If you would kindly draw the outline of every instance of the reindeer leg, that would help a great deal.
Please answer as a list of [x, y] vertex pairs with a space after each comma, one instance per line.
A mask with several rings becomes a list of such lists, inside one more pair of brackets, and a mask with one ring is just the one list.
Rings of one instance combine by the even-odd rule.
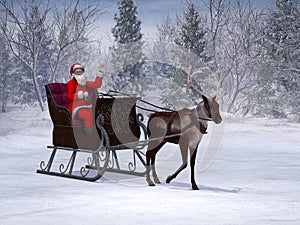
[[195, 176], [194, 169], [197, 152], [198, 146], [198, 144], [194, 150], [192, 148], [190, 151], [191, 159], [190, 163], [191, 173], [191, 177], [192, 189], [195, 190], [199, 190], [199, 189], [195, 181]]
[[162, 142], [158, 142], [154, 141], [156, 142], [150, 142], [146, 154], [146, 166], [147, 170], [146, 177], [146, 181], [147, 181], [149, 186], [155, 186], [155, 185], [151, 179], [150, 176], [151, 169], [152, 170], [152, 174], [154, 178], [154, 182], [156, 183], [160, 183], [160, 182], [156, 173], [155, 166], [155, 157], [157, 153], [160, 149], [165, 143], [164, 141]]
[[188, 151], [188, 147], [187, 143], [179, 143], [181, 152], [182, 160], [182, 164], [177, 171], [173, 174], [167, 177], [166, 182], [166, 183], [170, 183], [174, 178], [176, 178], [179, 173], [187, 167], [187, 159]]
[[149, 186], [155, 186], [155, 185], [151, 179], [150, 176], [151, 168], [150, 163], [152, 156], [153, 152], [152, 150], [148, 150], [146, 153], [146, 180]]
[[160, 184], [161, 183], [157, 175], [155, 165], [155, 159], [157, 151], [153, 156], [151, 162], [152, 170], [152, 174], [154, 181], [156, 184]]

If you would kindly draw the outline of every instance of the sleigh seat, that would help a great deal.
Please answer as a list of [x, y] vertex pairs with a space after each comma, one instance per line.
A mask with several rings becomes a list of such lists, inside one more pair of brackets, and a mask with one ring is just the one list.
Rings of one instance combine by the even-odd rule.
[[[72, 115], [68, 108], [69, 99], [67, 97], [67, 85], [64, 83], [54, 83], [45, 85], [50, 116], [53, 123], [52, 141], [54, 146], [66, 147], [80, 149], [96, 150], [100, 143], [99, 136], [95, 127], [91, 134], [86, 134], [84, 128], [82, 120], [75, 118], [77, 117]], [[93, 93], [94, 98], [98, 96], [98, 93]]]

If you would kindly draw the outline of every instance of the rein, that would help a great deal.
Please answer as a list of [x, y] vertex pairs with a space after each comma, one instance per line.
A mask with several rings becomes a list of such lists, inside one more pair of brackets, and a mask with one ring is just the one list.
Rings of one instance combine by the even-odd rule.
[[[196, 126], [202, 134], [206, 134], [207, 126], [204, 126], [202, 122], [199, 120], [209, 121], [213, 121], [211, 117], [211, 111], [209, 105], [203, 107], [205, 112], [208, 117], [206, 118], [195, 116], [193, 115], [197, 114], [197, 110], [195, 109], [190, 113], [188, 114], [191, 120], [191, 122], [183, 128], [181, 129], [181, 133], [183, 133], [187, 130], [194, 126]], [[175, 117], [178, 113], [178, 111], [167, 108], [161, 107], [147, 101], [140, 99], [138, 100], [140, 101], [156, 108], [159, 109], [167, 111], [173, 112], [170, 118], [169, 119], [167, 126], [167, 133], [171, 132], [171, 125], [173, 122]], [[130, 97], [137, 97], [135, 96], [117, 91], [110, 90], [107, 94], [101, 93], [103, 95], [114, 97], [113, 95], [109, 94], [110, 93], [115, 93]], [[157, 113], [155, 112], [160, 112], [158, 111], [149, 109], [139, 106], [136, 105], [137, 108], [147, 111]]]
[[[195, 119], [208, 121], [214, 121], [210, 118], [206, 118], [198, 117]], [[191, 114], [190, 113], [190, 115], [191, 115]]]
[[[146, 103], [146, 104], [162, 110], [173, 112], [176, 112], [176, 110], [174, 110], [167, 108], [161, 107], [159, 106], [144, 100], [140, 99], [138, 100], [141, 102]], [[117, 91], [116, 91], [111, 90], [107, 92], [110, 93], [110, 92], [119, 94], [130, 97], [135, 97], [135, 96], [128, 94]], [[147, 111], [152, 112], [160, 112], [158, 111], [149, 109], [139, 106], [136, 105], [137, 108]], [[111, 95], [107, 94], [106, 95], [114, 97]]]

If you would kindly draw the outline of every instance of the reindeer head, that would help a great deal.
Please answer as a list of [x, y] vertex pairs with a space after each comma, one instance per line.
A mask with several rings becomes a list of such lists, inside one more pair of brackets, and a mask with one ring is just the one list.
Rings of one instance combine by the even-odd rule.
[[202, 95], [203, 102], [200, 102], [197, 106], [197, 111], [200, 112], [200, 110], [204, 110], [204, 111], [208, 118], [212, 119], [216, 124], [218, 124], [222, 122], [222, 117], [221, 117], [219, 109], [219, 105], [217, 101], [218, 99], [224, 96], [224, 95], [220, 97], [217, 97], [220, 87], [222, 81], [225, 73], [228, 70], [222, 70], [220, 73], [220, 80], [217, 82], [213, 82], [216, 87], [216, 94], [212, 97], [210, 97], [200, 90], [194, 85], [192, 80], [194, 76], [198, 74], [199, 75], [203, 74], [203, 70], [199, 70], [190, 75], [188, 72], [188, 85], [194, 89], [197, 92]]

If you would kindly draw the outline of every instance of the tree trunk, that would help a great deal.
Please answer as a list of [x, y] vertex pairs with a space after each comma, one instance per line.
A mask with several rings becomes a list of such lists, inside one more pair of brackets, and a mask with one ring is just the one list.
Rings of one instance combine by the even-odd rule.
[[37, 57], [35, 54], [33, 58], [34, 58], [33, 66], [32, 70], [33, 68], [33, 78], [34, 86], [36, 91], [37, 97], [37, 99], [39, 103], [39, 105], [42, 111], [44, 111], [43, 102], [41, 91], [41, 90], [38, 83], [37, 74], [36, 61], [37, 63]]
[[37, 99], [39, 103], [39, 105], [42, 111], [44, 111], [42, 96], [40, 87], [39, 87], [36, 75], [36, 71], [34, 71], [33, 74], [34, 74], [33, 77], [34, 75], [33, 79], [35, 88], [37, 95]]
[[227, 109], [227, 112], [230, 113], [232, 112], [232, 109], [235, 103], [237, 97], [239, 93], [239, 91], [236, 91], [233, 96], [233, 98]]
[[6, 111], [6, 107], [5, 100], [2, 100], [2, 113], [5, 113]]

